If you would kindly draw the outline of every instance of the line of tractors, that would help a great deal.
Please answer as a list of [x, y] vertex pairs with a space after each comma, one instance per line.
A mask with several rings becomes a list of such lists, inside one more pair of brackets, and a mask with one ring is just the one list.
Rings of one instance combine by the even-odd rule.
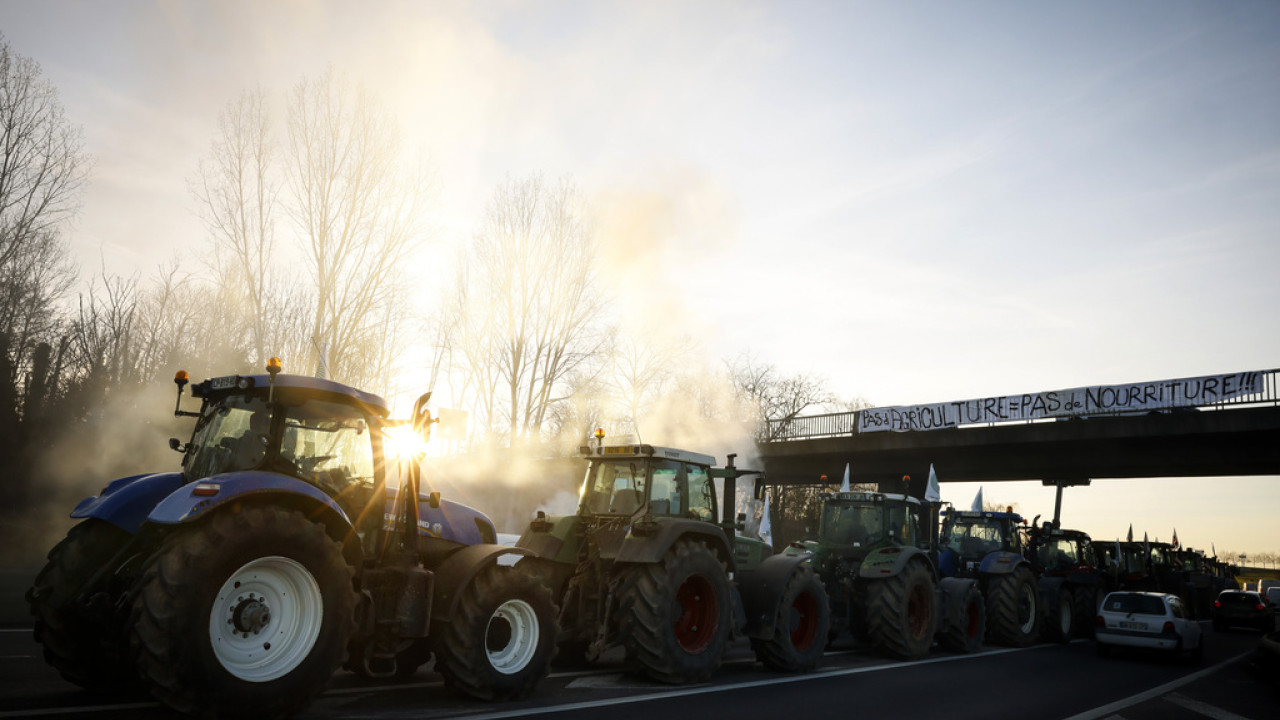
[[407, 678], [429, 661], [451, 687], [483, 700], [524, 698], [546, 677], [552, 664], [589, 663], [614, 650], [633, 671], [667, 683], [702, 682], [716, 671], [730, 642], [746, 640], [765, 668], [800, 673], [816, 667], [829, 640], [853, 639], [893, 658], [917, 659], [938, 645], [959, 652], [976, 652], [985, 641], [1014, 646], [1086, 632], [1102, 592], [1115, 587], [1173, 590], [1204, 610], [1218, 583], [1230, 582], [1222, 566], [1195, 553], [1151, 543], [1091, 543], [1084, 533], [1025, 523], [1012, 512], [963, 512], [896, 493], [841, 492], [825, 495], [817, 537], [790, 544], [781, 552], [744, 532], [740, 496], [763, 496], [761, 474], [699, 453], [641, 444], [606, 445], [602, 434], [580, 450], [588, 465], [576, 514], [535, 517], [514, 546], [498, 545], [495, 525], [485, 514], [422, 487], [421, 454], [433, 421], [425, 394], [406, 421], [391, 420], [383, 398], [328, 380], [284, 374], [274, 357], [265, 375], [225, 376], [190, 385], [200, 410], [181, 408], [188, 375], [179, 371], [177, 415], [196, 420], [190, 441], [169, 441], [182, 456], [182, 469], [116, 479], [71, 512], [80, 521], [54, 549], [27, 595], [45, 658], [65, 679], [93, 691], [148, 692], [172, 709], [200, 716], [282, 717], [304, 709], [339, 668], [367, 677]]

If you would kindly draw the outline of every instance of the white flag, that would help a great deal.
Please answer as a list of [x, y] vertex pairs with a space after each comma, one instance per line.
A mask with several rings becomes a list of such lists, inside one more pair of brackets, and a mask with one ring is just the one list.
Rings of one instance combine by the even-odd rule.
[[981, 485], [972, 503], [971, 510], [975, 512], [983, 512], [983, 489]]
[[924, 499], [928, 502], [935, 503], [940, 501], [940, 494], [939, 481], [933, 465], [931, 463], [928, 478], [928, 483]]
[[850, 492], [850, 464], [846, 463], [841, 487], [840, 488], [840, 492]]
[[770, 511], [770, 493], [766, 491], [761, 519], [758, 528], [757, 534], [761, 540], [772, 545]]

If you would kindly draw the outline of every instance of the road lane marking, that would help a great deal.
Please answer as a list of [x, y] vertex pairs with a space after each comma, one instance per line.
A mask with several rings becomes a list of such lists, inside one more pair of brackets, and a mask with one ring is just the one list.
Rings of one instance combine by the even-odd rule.
[[1250, 652], [1245, 652], [1238, 655], [1196, 672], [1121, 700], [1063, 719], [1067, 720], [1097, 720], [1103, 717], [1144, 701], [1158, 697], [1189, 683], [1202, 678], [1250, 654]]
[[1163, 699], [1185, 708], [1214, 719], [1215, 720], [1249, 720], [1244, 717], [1206, 703], [1189, 698], [1177, 692], [1167, 694]]
[[[944, 656], [916, 661], [896, 662], [864, 667], [846, 668], [720, 685], [701, 685], [673, 690], [647, 693], [643, 695], [614, 698], [484, 713], [456, 715], [461, 720], [501, 720], [509, 718], [543, 715], [560, 712], [615, 706], [703, 694], [707, 694], [839, 677], [927, 664], [957, 661], [979, 657], [1027, 651], [1046, 645], [1023, 648], [1004, 648], [969, 654]], [[421, 717], [421, 710], [413, 710], [402, 714], [380, 712], [380, 717]]]
[[19, 717], [56, 716], [77, 713], [106, 712], [124, 710], [159, 708], [164, 706], [157, 702], [148, 703], [127, 703], [90, 706], [78, 706], [10, 711], [0, 711], [0, 718]]

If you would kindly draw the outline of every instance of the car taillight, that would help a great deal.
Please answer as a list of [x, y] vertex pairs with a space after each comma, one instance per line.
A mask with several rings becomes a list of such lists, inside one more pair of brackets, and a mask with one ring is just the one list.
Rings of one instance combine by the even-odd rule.
[[1162, 631], [1168, 633], [1175, 632], [1175, 627], [1172, 621], [1166, 621], [1163, 626]]
[[1255, 606], [1255, 609], [1261, 611], [1266, 609], [1265, 605], [1261, 603], [1260, 603]]
[[1095, 620], [1095, 624], [1097, 627], [1101, 627], [1105, 628], [1106, 623], [1104, 617], [1100, 615], [1098, 615]]
[[1220, 608], [1221, 606], [1221, 602], [1217, 600], [1216, 599], [1212, 605], [1216, 608]]

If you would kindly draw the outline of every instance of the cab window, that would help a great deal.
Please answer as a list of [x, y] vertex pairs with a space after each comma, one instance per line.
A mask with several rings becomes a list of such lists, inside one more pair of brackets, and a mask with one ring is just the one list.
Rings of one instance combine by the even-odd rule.
[[352, 483], [371, 484], [374, 479], [374, 469], [371, 434], [366, 418], [356, 409], [344, 404], [312, 400], [298, 405], [286, 406], [280, 453], [281, 460], [292, 468], [296, 475], [329, 490], [340, 491]]
[[705, 521], [714, 521], [716, 505], [714, 484], [709, 477], [707, 468], [697, 465], [686, 464], [684, 468], [686, 477], [688, 501], [688, 512]]

